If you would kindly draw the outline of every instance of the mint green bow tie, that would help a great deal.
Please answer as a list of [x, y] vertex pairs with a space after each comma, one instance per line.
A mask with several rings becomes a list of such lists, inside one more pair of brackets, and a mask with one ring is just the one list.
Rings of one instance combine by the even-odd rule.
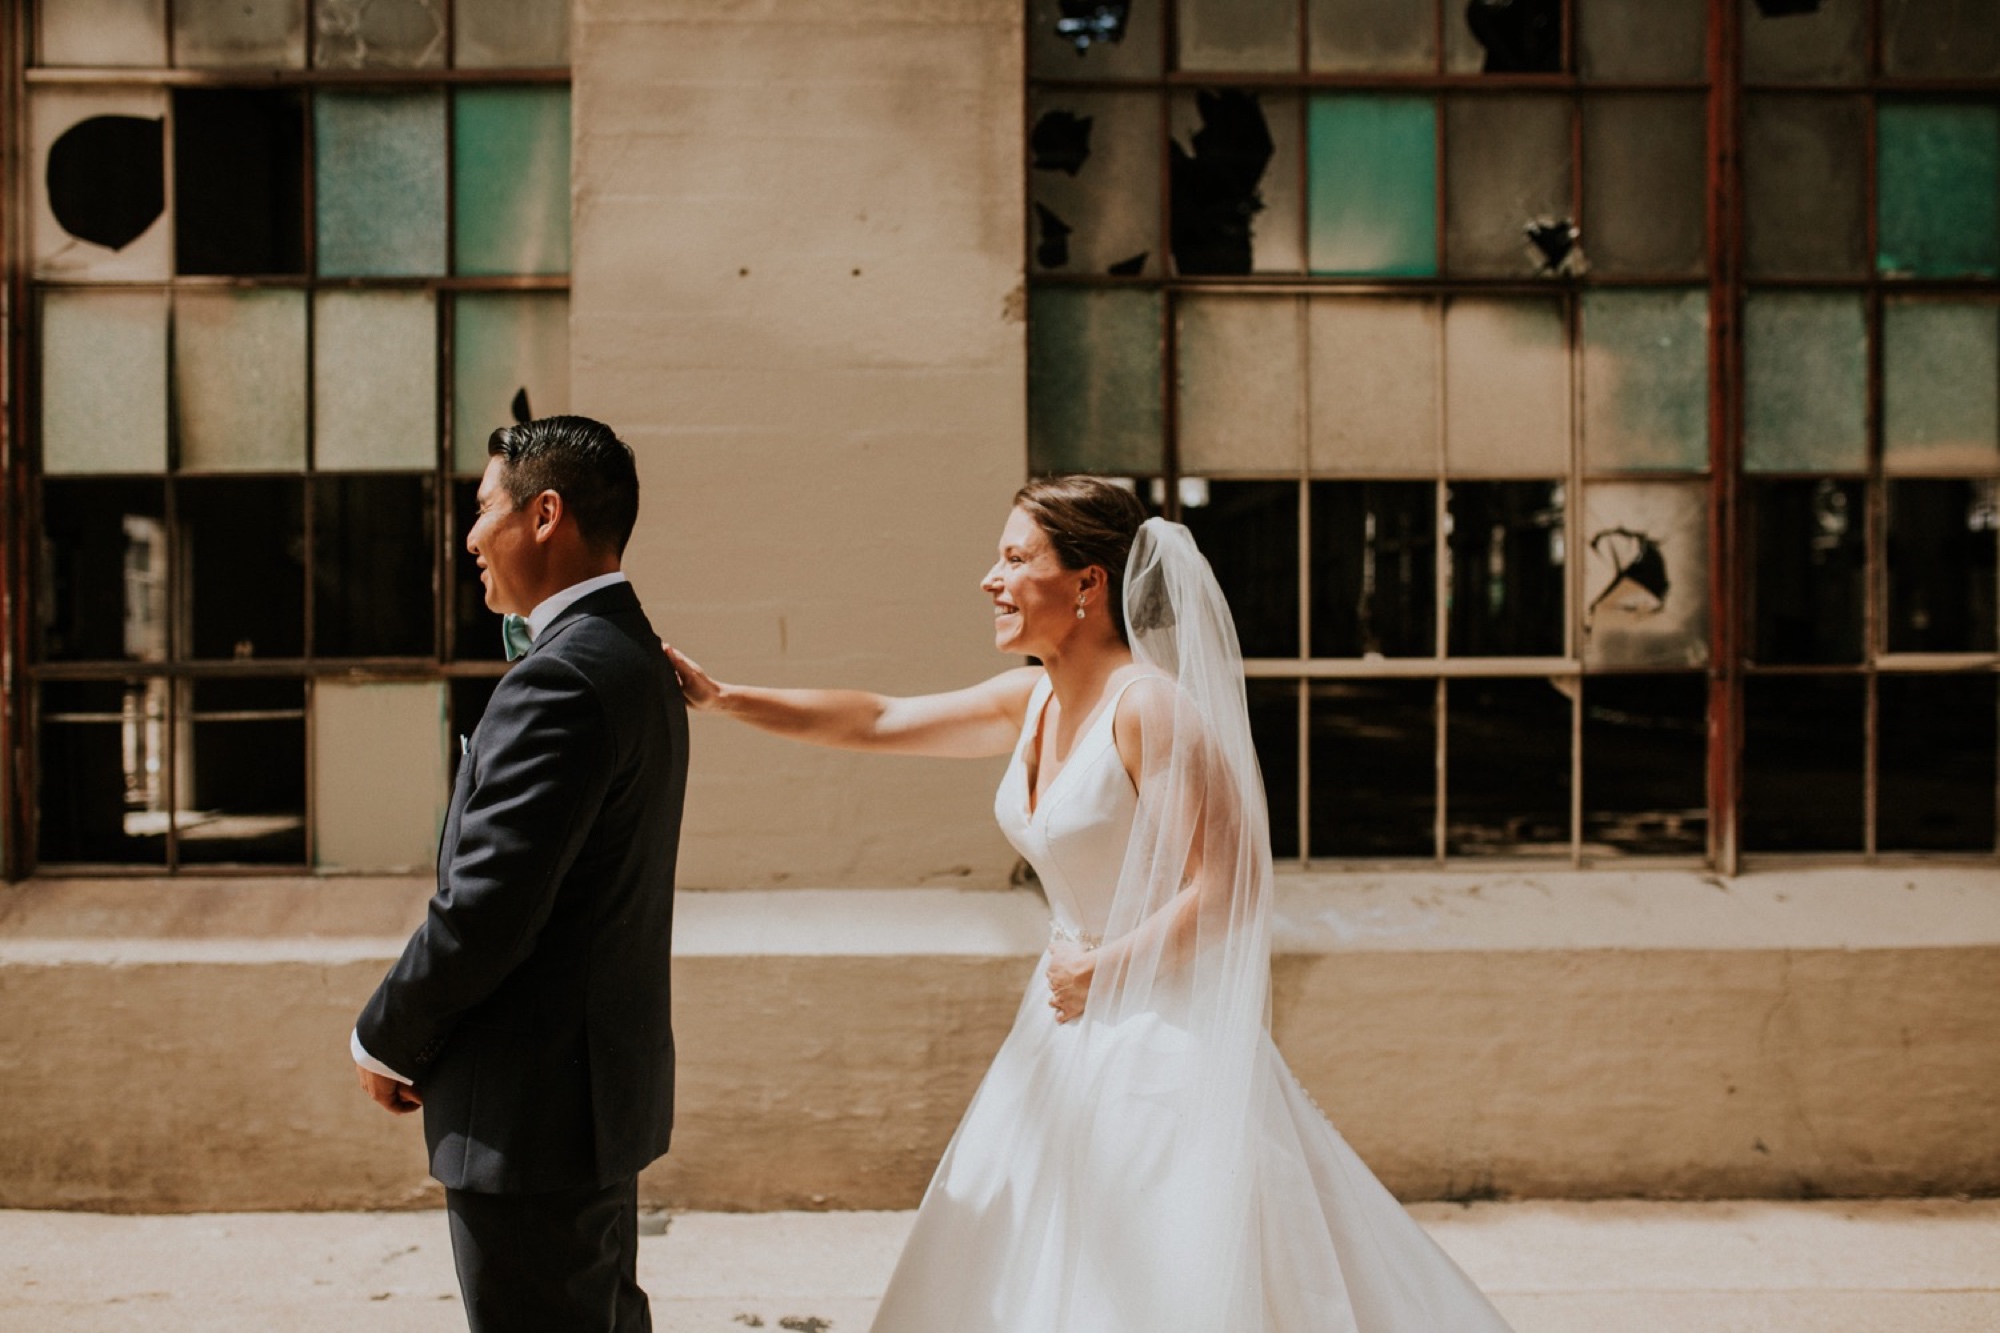
[[502, 637], [506, 659], [510, 662], [517, 660], [529, 651], [533, 641], [527, 618], [507, 613], [503, 616]]

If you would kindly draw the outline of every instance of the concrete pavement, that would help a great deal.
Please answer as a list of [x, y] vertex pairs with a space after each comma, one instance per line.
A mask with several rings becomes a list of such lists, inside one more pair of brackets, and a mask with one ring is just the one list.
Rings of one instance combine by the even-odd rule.
[[[1524, 1333], [1985, 1333], [2000, 1329], [2000, 1199], [1812, 1203], [1524, 1203], [1417, 1206], [1413, 1211]], [[463, 1328], [443, 1218], [435, 1212], [146, 1216], [0, 1211], [0, 1329], [233, 1333], [446, 1333]], [[911, 1213], [662, 1214], [642, 1246], [641, 1277], [653, 1298], [659, 1333], [739, 1333], [748, 1327], [800, 1333], [862, 1333], [891, 1270]]]

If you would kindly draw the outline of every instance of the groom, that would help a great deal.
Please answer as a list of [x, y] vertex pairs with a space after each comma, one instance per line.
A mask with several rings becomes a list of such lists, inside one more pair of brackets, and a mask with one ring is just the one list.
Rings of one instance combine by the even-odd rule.
[[473, 1333], [650, 1330], [647, 1297], [636, 1281], [636, 1173], [667, 1150], [674, 1095], [668, 976], [673, 883], [688, 756], [683, 696], [619, 561], [638, 514], [638, 484], [632, 452], [602, 423], [562, 415], [494, 431], [467, 548], [477, 559], [489, 608], [526, 617], [532, 646], [499, 683], [463, 755], [441, 840], [437, 890], [424, 921], [360, 1015], [351, 1042], [361, 1087], [398, 1115], [422, 1106], [431, 1173], [444, 1184], [456, 1266]]

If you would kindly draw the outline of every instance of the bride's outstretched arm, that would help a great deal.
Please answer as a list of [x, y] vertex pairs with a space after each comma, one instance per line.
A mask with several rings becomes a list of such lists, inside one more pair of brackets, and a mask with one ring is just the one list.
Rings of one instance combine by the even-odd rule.
[[679, 650], [663, 644], [690, 708], [721, 713], [773, 734], [830, 747], [925, 756], [976, 758], [1008, 754], [1017, 741], [1028, 698], [1041, 674], [1040, 668], [1016, 668], [957, 691], [900, 698], [855, 690], [756, 687], [718, 682]]

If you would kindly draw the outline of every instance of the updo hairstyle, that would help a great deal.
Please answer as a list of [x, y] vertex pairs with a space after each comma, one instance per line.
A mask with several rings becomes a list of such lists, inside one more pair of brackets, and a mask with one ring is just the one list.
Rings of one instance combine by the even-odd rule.
[[1038, 478], [1019, 488], [1013, 504], [1028, 514], [1045, 533], [1062, 567], [1070, 571], [1100, 566], [1108, 573], [1108, 598], [1114, 626], [1122, 642], [1130, 643], [1123, 601], [1124, 578], [1135, 535], [1148, 515], [1134, 493], [1101, 477], [1073, 474]]

